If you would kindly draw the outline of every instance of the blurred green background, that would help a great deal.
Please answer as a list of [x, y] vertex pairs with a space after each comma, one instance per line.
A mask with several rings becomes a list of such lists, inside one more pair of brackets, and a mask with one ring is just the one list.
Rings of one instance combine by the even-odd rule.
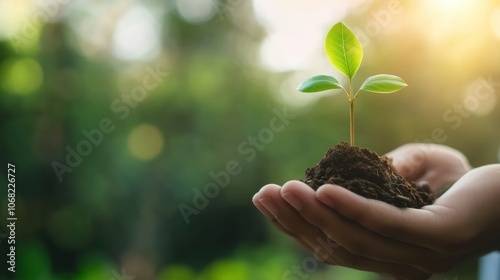
[[[500, 88], [500, 1], [433, 0], [411, 1], [326, 1], [205, 0], [135, 1], [8, 0], [0, 2], [0, 157], [2, 161], [1, 181], [7, 183], [7, 162], [16, 165], [16, 276], [2, 269], [0, 279], [118, 279], [199, 280], [250, 279], [379, 279], [374, 274], [316, 264], [284, 235], [274, 230], [252, 205], [251, 198], [264, 184], [302, 178], [304, 169], [315, 164], [329, 146], [348, 139], [348, 106], [344, 96], [335, 93], [306, 95], [294, 91], [300, 81], [312, 75], [327, 74], [342, 78], [329, 64], [322, 43], [330, 26], [342, 19], [354, 30], [364, 45], [365, 56], [355, 84], [376, 73], [390, 73], [400, 76], [411, 86], [392, 96], [363, 94], [357, 103], [357, 144], [385, 153], [407, 142], [436, 142], [462, 150], [475, 166], [496, 162], [500, 141], [498, 92]], [[436, 279], [475, 279], [477, 261], [473, 260]], [[7, 221], [6, 183], [0, 203], [0, 220]], [[6, 239], [2, 239], [1, 263], [5, 263]], [[300, 277], [292, 271], [298, 266], [308, 271]], [[274, 119], [281, 130], [271, 130]], [[201, 192], [208, 192], [208, 199], [199, 198]]]

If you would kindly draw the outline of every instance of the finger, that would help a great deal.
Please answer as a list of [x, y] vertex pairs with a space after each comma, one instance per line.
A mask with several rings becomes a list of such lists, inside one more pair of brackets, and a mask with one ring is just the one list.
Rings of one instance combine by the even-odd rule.
[[424, 174], [425, 170], [425, 163], [427, 155], [426, 150], [426, 146], [419, 144], [406, 144], [390, 152], [385, 155], [392, 159], [392, 164], [397, 173], [404, 177], [406, 179], [410, 181], [416, 181]]
[[280, 187], [276, 185], [265, 185], [254, 197], [254, 203], [259, 210], [263, 208], [262, 212], [271, 217], [270, 219], [277, 228], [294, 238], [300, 238], [310, 249], [320, 246], [316, 239], [319, 237], [325, 239], [324, 234], [314, 226], [309, 223], [302, 218], [293, 207], [290, 206], [281, 196], [280, 191]]
[[427, 144], [426, 171], [420, 179], [429, 182], [430, 187], [436, 191], [443, 191], [449, 188], [450, 186], [471, 169], [471, 167], [467, 159], [463, 154], [456, 150], [446, 146]]
[[[253, 203], [260, 212], [270, 220], [275, 220], [274, 216], [263, 206], [259, 200], [262, 196], [261, 192], [259, 191], [253, 196], [252, 201]], [[275, 186], [273, 185], [266, 185], [268, 188]], [[278, 187], [280, 186], [275, 185]]]
[[[291, 236], [293, 240], [306, 250], [318, 260], [329, 264], [340, 265], [353, 268], [365, 270], [386, 271], [386, 272], [402, 274], [408, 273], [407, 266], [402, 270], [400, 265], [391, 264], [369, 259], [369, 258], [353, 255], [329, 239], [320, 231], [315, 227], [305, 222], [301, 223], [302, 217], [291, 207], [283, 199], [283, 205], [280, 204], [279, 192], [280, 190], [279, 186], [273, 185], [267, 185], [255, 196], [257, 208], [264, 207], [265, 211], [271, 215], [273, 224], [282, 231]], [[417, 272], [414, 268], [409, 271]], [[293, 216], [287, 217], [291, 212]]]
[[[310, 246], [299, 236], [283, 227], [277, 220], [262, 204], [259, 200], [262, 196], [262, 193], [266, 192], [265, 189], [261, 194], [261, 192], [256, 193], [252, 199], [253, 203], [260, 212], [270, 220], [270, 221], [277, 229], [290, 236], [293, 241], [305, 250], [312, 254], [315, 250]], [[279, 187], [278, 185], [269, 185], [265, 188], [274, 188]]]
[[[312, 255], [316, 254], [315, 253], [315, 248], [310, 246], [308, 242], [304, 241], [302, 237], [290, 231], [281, 225], [278, 221], [273, 215], [273, 214], [266, 209], [259, 200], [264, 199], [269, 196], [273, 196], [272, 192], [274, 188], [281, 188], [276, 185], [268, 185], [264, 187], [253, 197], [252, 202], [273, 224], [278, 229], [291, 237], [293, 241], [301, 247]], [[319, 229], [315, 228], [314, 231], [319, 234]]]
[[293, 238], [301, 239], [300, 238], [300, 237], [295, 234], [294, 233], [289, 231], [281, 225], [273, 215], [273, 214], [266, 209], [259, 200], [258, 195], [257, 193], [252, 199], [253, 203], [263, 215], [267, 217], [273, 225], [281, 231]]
[[[269, 211], [259, 203], [259, 199], [268, 198], [275, 199], [276, 190], [280, 190], [278, 185], [268, 185], [262, 189], [259, 193], [255, 195], [253, 200], [258, 209], [263, 208], [266, 216], [270, 216], [275, 226], [291, 236], [293, 240], [303, 248], [314, 256], [320, 261], [331, 264], [341, 265], [358, 269], [370, 271], [376, 271], [388, 273], [393, 275], [397, 275], [402, 279], [425, 279], [420, 276], [426, 273], [412, 267], [390, 263], [383, 262], [351, 254], [346, 250], [326, 237], [323, 233], [318, 234], [315, 227], [312, 227], [314, 232], [315, 239], [312, 243], [309, 236], [309, 242], [307, 242], [297, 234], [292, 232], [280, 224], [273, 214], [276, 210]], [[296, 219], [302, 219], [296, 213]], [[420, 278], [411, 278], [418, 274]], [[276, 216], [283, 217], [280, 212]], [[292, 228], [289, 224], [287, 227]], [[314, 244], [312, 247], [310, 244]]]

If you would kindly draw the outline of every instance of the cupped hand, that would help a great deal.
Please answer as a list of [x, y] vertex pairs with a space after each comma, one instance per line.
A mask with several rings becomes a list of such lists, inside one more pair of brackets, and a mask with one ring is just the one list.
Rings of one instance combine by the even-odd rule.
[[472, 169], [466, 157], [459, 151], [444, 145], [432, 144], [422, 144], [413, 143], [406, 144], [388, 153], [387, 156], [392, 159], [392, 163], [396, 171], [405, 178], [410, 181], [424, 181], [428, 182], [430, 187], [433, 192], [442, 193], [445, 189], [449, 187], [467, 172]]
[[[382, 202], [361, 197], [338, 186], [328, 185], [322, 186], [316, 193], [317, 200], [330, 207], [334, 216], [340, 216], [345, 219], [343, 223], [331, 224], [323, 229], [332, 233], [332, 239], [354, 254], [384, 261], [409, 265], [429, 273], [443, 272], [462, 260], [471, 256], [484, 254], [499, 248], [500, 224], [500, 164], [481, 167], [470, 171], [460, 179], [432, 205], [425, 206], [421, 209], [397, 208]], [[357, 239], [342, 238], [342, 233], [354, 224], [362, 228], [357, 234], [367, 235], [369, 238]], [[294, 194], [303, 190], [303, 186], [297, 185], [289, 191]], [[370, 241], [376, 237], [388, 239], [388, 243]], [[312, 218], [304, 218], [314, 226], [317, 222]], [[302, 211], [301, 216], [312, 216]], [[287, 196], [287, 190], [283, 189], [283, 196]]]
[[[324, 204], [317, 199], [315, 191], [300, 181], [289, 181], [282, 187], [272, 184], [264, 186], [253, 198], [253, 203], [278, 229], [290, 236], [293, 240], [317, 259], [328, 264], [344, 266], [393, 276], [397, 279], [407, 279], [416, 280], [427, 279], [431, 274], [417, 268], [397, 262], [388, 262], [383, 259], [393, 259], [403, 255], [406, 262], [412, 262], [419, 258], [419, 254], [424, 254], [425, 248], [412, 257], [404, 253], [412, 247], [401, 242], [395, 242], [385, 237], [366, 230], [362, 226], [352, 222], [338, 214], [330, 207]], [[376, 252], [383, 254], [383, 258], [375, 258], [369, 255], [363, 255], [360, 247], [355, 248], [347, 246], [347, 240], [358, 240], [368, 244]]]
[[498, 236], [500, 236], [500, 206], [497, 202], [500, 198], [500, 165], [490, 165], [473, 170], [465, 175], [447, 192], [432, 205], [425, 206], [421, 209], [405, 208], [398, 208], [380, 201], [364, 198], [341, 187], [332, 185], [324, 185], [316, 192], [302, 182], [290, 181], [282, 187], [275, 185], [266, 185], [254, 197], [254, 204], [280, 229], [292, 237], [295, 241], [321, 261], [331, 264], [340, 265], [390, 275], [398, 279], [427, 279], [431, 274], [445, 272], [455, 264], [472, 255], [484, 253], [498, 248]]
[[[275, 185], [266, 185], [254, 197], [253, 201], [257, 208], [273, 222], [275, 226], [290, 236], [300, 245], [323, 262], [376, 272], [400, 279], [426, 279], [433, 273], [446, 271], [457, 262], [472, 254], [491, 250], [498, 230], [490, 223], [497, 224], [495, 218], [500, 216], [500, 210], [490, 211], [495, 205], [493, 197], [500, 198], [500, 194], [496, 194], [494, 184], [500, 180], [499, 166], [481, 168], [471, 172], [458, 181], [453, 188], [434, 203], [421, 209], [400, 209], [376, 200], [366, 199], [337, 186], [325, 185], [316, 192], [300, 181], [290, 181], [282, 187]], [[451, 184], [458, 179], [471, 168], [466, 159], [460, 152], [444, 146], [425, 144], [407, 144], [388, 154], [392, 159], [396, 170], [410, 180], [426, 180], [434, 191]], [[496, 181], [487, 178], [496, 176]]]

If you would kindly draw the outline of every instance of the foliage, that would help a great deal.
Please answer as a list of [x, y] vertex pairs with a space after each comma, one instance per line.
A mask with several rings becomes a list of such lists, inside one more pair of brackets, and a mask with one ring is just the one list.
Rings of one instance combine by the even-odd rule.
[[343, 23], [340, 22], [332, 27], [327, 36], [325, 46], [328, 57], [333, 66], [343, 74], [349, 78], [349, 86], [346, 90], [334, 77], [322, 75], [310, 78], [302, 82], [297, 89], [302, 92], [311, 93], [327, 90], [336, 89], [341, 89], [346, 94], [350, 107], [350, 143], [354, 146], [354, 104], [361, 90], [366, 91], [385, 94], [395, 92], [407, 86], [407, 84], [400, 78], [394, 75], [382, 74], [369, 77], [363, 83], [358, 91], [354, 93], [352, 80], [356, 74], [361, 64], [363, 57], [363, 49], [361, 43], [352, 31]]

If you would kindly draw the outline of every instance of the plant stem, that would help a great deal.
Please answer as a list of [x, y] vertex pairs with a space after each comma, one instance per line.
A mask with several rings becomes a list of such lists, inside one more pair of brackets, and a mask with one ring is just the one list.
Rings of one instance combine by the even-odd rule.
[[354, 132], [354, 104], [356, 97], [353, 93], [353, 86], [352, 79], [349, 79], [349, 88], [350, 96], [349, 100], [350, 110], [350, 145], [353, 146], [355, 145], [354, 139], [355, 141]]
[[348, 103], [350, 103], [350, 142], [351, 146], [354, 146], [354, 100]]

